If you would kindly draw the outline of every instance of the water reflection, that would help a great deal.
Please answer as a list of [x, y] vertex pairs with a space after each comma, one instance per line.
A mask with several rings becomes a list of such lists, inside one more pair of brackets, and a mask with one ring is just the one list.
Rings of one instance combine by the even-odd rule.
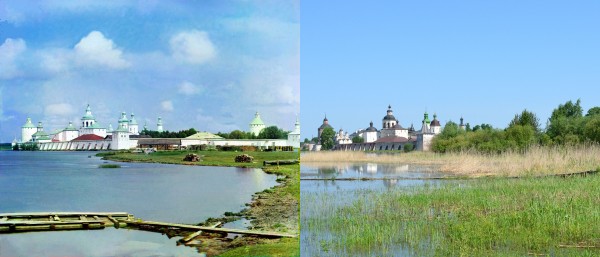
[[4, 235], [0, 236], [0, 256], [127, 256], [199, 256], [198, 252], [194, 248], [188, 247], [177, 247], [176, 242], [178, 238], [169, 238], [158, 233], [147, 232], [134, 230], [107, 228], [103, 230], [85, 231], [35, 232], [37, 233], [23, 233]]
[[[422, 183], [418, 180], [424, 179], [444, 177], [449, 175], [437, 171], [437, 166], [429, 165], [389, 164], [367, 163], [358, 164], [350, 163], [339, 163], [323, 165], [303, 164], [301, 167], [301, 178], [306, 179], [325, 179], [311, 184], [308, 180], [303, 181], [302, 187], [305, 187], [309, 190], [321, 187], [327, 188], [331, 187], [335, 189], [368, 188], [372, 189], [380, 187], [391, 188], [399, 185], [406, 186]], [[327, 179], [350, 179], [352, 178], [366, 179], [362, 181], [326, 180]], [[375, 183], [380, 186], [374, 186]]]

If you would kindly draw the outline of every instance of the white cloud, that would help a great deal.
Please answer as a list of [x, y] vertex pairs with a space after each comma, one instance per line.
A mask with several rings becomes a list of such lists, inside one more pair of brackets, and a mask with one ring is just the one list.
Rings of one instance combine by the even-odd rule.
[[122, 51], [115, 46], [112, 40], [108, 39], [99, 31], [92, 31], [78, 43], [74, 47], [76, 59], [80, 64], [105, 66], [111, 68], [120, 69], [125, 68], [130, 66], [130, 63], [123, 59], [122, 55]]
[[208, 62], [216, 56], [217, 52], [207, 33], [203, 31], [193, 30], [189, 31], [183, 32], [177, 34], [170, 39], [170, 44], [172, 55], [176, 60], [192, 64], [202, 64]]
[[19, 38], [17, 39], [7, 38], [1, 46], [0, 44], [0, 78], [5, 79], [10, 79], [19, 76], [21, 73], [18, 68], [15, 62], [18, 56], [22, 54], [26, 49], [26, 44], [24, 40]]
[[183, 82], [183, 83], [179, 85], [179, 89], [178, 92], [185, 95], [190, 95], [201, 94], [204, 90], [204, 88], [200, 86], [195, 85], [190, 82], [186, 81]]
[[45, 115], [52, 116], [69, 116], [74, 114], [75, 112], [73, 106], [67, 103], [58, 103], [56, 104], [51, 104], [46, 106], [45, 109]]
[[167, 100], [162, 102], [161, 101], [161, 106], [164, 111], [169, 111], [169, 112], [174, 110], [174, 108], [171, 100]]

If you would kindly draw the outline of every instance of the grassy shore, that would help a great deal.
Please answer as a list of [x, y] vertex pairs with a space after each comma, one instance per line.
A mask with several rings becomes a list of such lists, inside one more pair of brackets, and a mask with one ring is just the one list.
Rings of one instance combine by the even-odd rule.
[[[297, 159], [297, 153], [291, 152], [241, 152], [219, 151], [159, 151], [150, 154], [123, 152], [107, 152], [99, 153], [96, 155], [106, 159], [115, 161], [130, 162], [160, 163], [169, 164], [197, 165], [206, 166], [217, 166], [240, 167], [261, 168], [263, 165], [263, 161], [290, 159]], [[254, 163], [236, 163], [234, 159], [235, 156], [246, 153], [254, 157]], [[200, 156], [202, 160], [199, 162], [193, 162], [183, 161], [185, 154], [194, 153]]]
[[453, 181], [437, 186], [430, 185], [405, 188], [388, 191], [357, 190], [349, 193], [354, 198], [349, 204], [339, 205], [334, 204], [339, 200], [339, 192], [332, 193], [322, 192], [303, 195], [303, 208], [313, 212], [302, 215], [302, 225], [315, 234], [332, 234], [328, 239], [312, 243], [322, 247], [324, 251], [341, 252], [352, 255], [369, 255], [375, 253], [392, 256], [400, 251], [408, 251], [411, 255], [424, 256], [521, 256], [532, 255], [577, 256], [597, 256], [600, 252], [600, 175], [590, 175], [586, 177], [561, 178], [557, 177], [511, 179], [507, 178], [490, 178], [462, 181]]
[[[255, 194], [249, 208], [242, 212], [243, 216], [251, 220], [254, 229], [292, 233], [298, 233], [299, 227], [299, 209], [300, 193], [299, 164], [263, 167], [263, 161], [298, 159], [298, 153], [294, 152], [243, 152], [254, 157], [254, 163], [238, 163], [234, 162], [234, 157], [243, 153], [240, 152], [202, 151], [160, 151], [151, 154], [120, 152], [108, 152], [96, 154], [106, 159], [115, 161], [132, 162], [147, 162], [173, 164], [262, 168], [266, 172], [270, 174], [276, 174], [281, 177], [277, 186]], [[299, 238], [285, 239], [256, 239], [244, 237], [239, 237], [230, 242], [219, 240], [202, 239], [200, 244], [196, 246], [202, 252], [210, 250], [210, 255], [229, 256], [300, 256]], [[184, 156], [191, 153], [201, 156], [201, 162], [191, 162], [183, 161]]]
[[566, 147], [532, 147], [524, 152], [508, 152], [500, 154], [482, 154], [470, 151], [440, 154], [429, 152], [389, 153], [380, 152], [376, 153], [354, 152], [349, 151], [315, 152], [303, 153], [301, 158], [303, 163], [308, 164], [347, 162], [373, 162], [378, 163], [439, 165], [440, 172], [446, 172], [462, 176], [478, 177], [485, 176], [516, 176], [562, 174], [594, 170], [600, 166], [600, 145], [581, 145]]

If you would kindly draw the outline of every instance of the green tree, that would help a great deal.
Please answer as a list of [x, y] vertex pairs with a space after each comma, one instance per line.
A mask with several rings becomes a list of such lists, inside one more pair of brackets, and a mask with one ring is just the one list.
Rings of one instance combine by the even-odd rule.
[[517, 125], [513, 125], [506, 129], [505, 134], [507, 141], [513, 141], [516, 145], [518, 149], [522, 150], [528, 148], [531, 144], [535, 143], [535, 131], [533, 127], [528, 124], [526, 125], [521, 125], [515, 124]]
[[445, 124], [444, 128], [439, 136], [443, 138], [451, 138], [457, 136], [459, 132], [459, 125], [454, 122], [450, 121]]
[[530, 126], [534, 129], [535, 133], [540, 132], [540, 126], [539, 119], [533, 112], [527, 111], [527, 109], [523, 110], [521, 114], [516, 114], [512, 121], [510, 122], [509, 127], [510, 127], [517, 125], [526, 126]]
[[595, 116], [600, 115], [600, 107], [592, 107], [594, 108], [590, 108], [587, 113], [586, 116], [587, 117]]
[[262, 130], [261, 131], [258, 136], [259, 139], [286, 139], [288, 133], [284, 131], [276, 126], [270, 126], [268, 127], [267, 127]]
[[409, 152], [413, 150], [414, 148], [413, 144], [412, 143], [408, 143], [404, 145], [404, 152]]
[[335, 143], [334, 142], [335, 133], [334, 131], [331, 127], [327, 127], [322, 131], [320, 141], [321, 141], [322, 149], [325, 150], [329, 150], [333, 148]]
[[246, 139], [246, 133], [242, 131], [238, 130], [234, 130], [229, 133], [229, 139]]
[[363, 138], [359, 136], [356, 136], [352, 138], [352, 142], [355, 143], [364, 143], [364, 138]]
[[560, 104], [557, 108], [553, 110], [550, 120], [560, 117], [575, 118], [577, 118], [582, 117], [583, 111], [583, 110], [580, 104], [581, 102], [579, 98], [574, 105], [570, 100], [564, 104]]
[[585, 125], [583, 131], [585, 138], [594, 142], [599, 143], [600, 143], [600, 115], [596, 115], [591, 118]]
[[579, 98], [574, 105], [571, 100], [564, 104], [560, 104], [556, 109], [554, 109], [548, 123], [546, 132], [554, 142], [561, 144], [575, 144], [580, 142], [583, 137], [583, 126], [586, 122], [582, 117], [583, 110], [580, 104]]

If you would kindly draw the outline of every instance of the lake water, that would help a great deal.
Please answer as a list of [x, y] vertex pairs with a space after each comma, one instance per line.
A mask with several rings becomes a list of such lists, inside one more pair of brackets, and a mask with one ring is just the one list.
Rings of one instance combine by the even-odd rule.
[[[378, 191], [401, 190], [406, 187], [438, 184], [444, 182], [437, 180], [428, 180], [428, 178], [437, 178], [448, 176], [436, 171], [436, 166], [423, 166], [402, 164], [398, 165], [367, 163], [362, 164], [339, 163], [326, 165], [301, 165], [301, 178], [318, 179], [345, 178], [370, 178], [382, 180], [301, 180], [301, 252], [303, 256], [388, 256], [389, 252], [385, 253], [374, 250], [371, 254], [357, 253], [331, 249], [325, 243], [330, 241], [336, 237], [328, 231], [321, 229], [317, 231], [309, 229], [306, 223], [310, 219], [322, 216], [324, 211], [330, 211], [351, 203], [364, 191], [374, 190]], [[399, 247], [393, 251], [393, 256], [405, 256], [409, 254], [405, 249]]]
[[[142, 219], [169, 222], [194, 224], [211, 217], [218, 217], [227, 211], [236, 212], [245, 208], [244, 204], [250, 202], [252, 194], [276, 185], [276, 176], [267, 174], [259, 169], [249, 169], [225, 167], [211, 167], [137, 163], [119, 163], [122, 168], [110, 169], [97, 168], [101, 163], [113, 163], [94, 156], [96, 152], [24, 152], [0, 151], [0, 213], [17, 212], [42, 212], [57, 211], [128, 212]], [[103, 256], [146, 256], [148, 252], [142, 252], [134, 249], [140, 244], [157, 245], [175, 245], [175, 240], [170, 240], [165, 236], [148, 232], [107, 229], [100, 231], [91, 231], [47, 232], [10, 235], [0, 235], [0, 256], [7, 255], [3, 252], [7, 249], [19, 249], [20, 240], [33, 240], [39, 249], [53, 245], [48, 240], [60, 240], [71, 249], [81, 249], [87, 257], [103, 246], [80, 247], [78, 243], [71, 244], [67, 238], [79, 238], [84, 237], [101, 238], [98, 243], [108, 242], [103, 247], [114, 250], [113, 238], [122, 238], [123, 251]], [[185, 247], [173, 247], [176, 251], [161, 256], [178, 256], [185, 255], [177, 251], [191, 251], [197, 255], [194, 249]], [[75, 252], [68, 254], [60, 252], [51, 255], [80, 255]]]

